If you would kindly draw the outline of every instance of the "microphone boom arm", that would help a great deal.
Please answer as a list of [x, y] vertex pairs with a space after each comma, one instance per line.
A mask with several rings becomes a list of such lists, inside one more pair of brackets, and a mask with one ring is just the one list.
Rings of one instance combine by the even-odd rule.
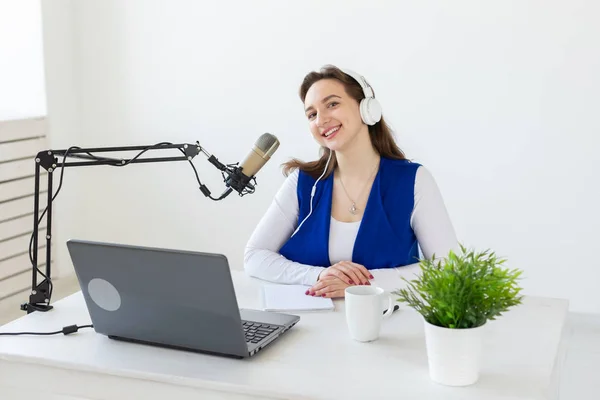
[[[218, 198], [212, 197], [210, 191], [200, 180], [196, 170], [191, 160], [202, 152], [214, 166], [221, 170], [225, 181], [225, 175], [231, 176], [236, 170], [236, 164], [225, 165], [221, 163], [197, 143], [193, 144], [186, 143], [176, 144], [163, 142], [158, 144], [145, 146], [108, 147], [86, 148], [72, 147], [68, 149], [39, 151], [35, 159], [34, 223], [32, 238], [30, 242], [29, 252], [32, 269], [32, 281], [29, 302], [21, 304], [20, 309], [29, 313], [36, 311], [47, 311], [53, 308], [50, 304], [52, 289], [51, 273], [52, 203], [62, 184], [62, 179], [56, 194], [52, 195], [53, 173], [57, 168], [106, 165], [121, 167], [132, 164], [164, 162], [187, 161], [191, 164], [203, 194], [215, 201], [221, 200], [231, 193], [232, 189], [228, 189]], [[46, 246], [45, 274], [38, 269], [44, 264], [38, 264], [38, 244], [39, 226], [44, 215], [39, 218], [40, 206], [40, 176], [41, 168], [46, 169], [48, 178], [46, 218]], [[146, 151], [176, 149], [181, 152], [182, 156], [140, 158]], [[91, 153], [124, 152], [127, 151], [141, 151], [134, 158], [117, 158], [97, 156]], [[254, 186], [247, 182], [251, 189], [244, 193], [240, 193], [241, 196], [254, 192]], [[38, 272], [45, 278], [38, 283]], [[70, 157], [81, 161], [66, 162]], [[59, 164], [58, 157], [63, 157], [63, 161]]]

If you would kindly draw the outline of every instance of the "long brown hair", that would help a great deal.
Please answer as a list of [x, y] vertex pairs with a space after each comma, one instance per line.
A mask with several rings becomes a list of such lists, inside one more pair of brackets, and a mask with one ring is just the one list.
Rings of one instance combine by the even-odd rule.
[[[322, 79], [336, 79], [344, 85], [346, 93], [360, 103], [365, 96], [362, 88], [356, 80], [333, 65], [326, 65], [321, 68], [319, 72], [313, 71], [306, 75], [300, 87], [299, 93], [301, 101], [304, 103], [307, 92], [313, 84]], [[371, 141], [375, 150], [383, 157], [394, 159], [406, 159], [405, 155], [396, 143], [390, 128], [382, 116], [381, 120], [374, 125], [368, 127]], [[320, 152], [320, 157], [317, 161], [303, 162], [295, 158], [283, 164], [283, 171], [286, 176], [294, 170], [299, 169], [307, 173], [316, 179], [321, 175], [325, 167], [331, 151], [325, 147], [321, 147]], [[337, 164], [335, 152], [333, 152], [325, 177], [329, 176], [334, 170]]]

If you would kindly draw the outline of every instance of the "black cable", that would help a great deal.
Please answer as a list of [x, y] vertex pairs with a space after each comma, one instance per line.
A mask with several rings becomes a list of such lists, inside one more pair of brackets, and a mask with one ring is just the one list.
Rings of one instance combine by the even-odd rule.
[[[194, 165], [191, 160], [188, 160], [188, 161], [192, 168], [196, 177], [197, 181], [199, 185], [199, 189], [202, 191], [204, 195], [214, 201], [218, 201], [223, 199], [221, 198], [214, 198], [211, 194], [207, 187], [203, 184], [202, 183], [200, 179], [197, 171]], [[181, 149], [179, 149], [180, 152], [184, 154], [185, 157], [186, 153]]]
[[[143, 150], [134, 157], [126, 162], [122, 162], [117, 164], [109, 164], [111, 165], [120, 167], [128, 165], [132, 162], [137, 159], [146, 152], [152, 149], [157, 148], [161, 146], [168, 145], [172, 145], [172, 143], [168, 142], [162, 142], [154, 145], [150, 146]], [[96, 156], [91, 155], [95, 158]]]
[[[113, 166], [122, 167], [128, 165], [149, 150], [165, 145], [173, 145], [169, 142], [161, 142], [147, 148], [143, 150], [139, 153], [133, 158], [125, 162], [116, 162], [113, 164], [108, 164]], [[222, 198], [216, 198], [212, 196], [210, 191], [201, 181], [198, 173], [194, 165], [190, 159], [188, 161], [193, 170], [200, 189], [204, 195], [214, 201], [222, 200]], [[101, 158], [94, 155], [88, 152], [85, 153], [97, 160], [101, 160]], [[178, 150], [185, 156], [187, 157], [185, 151], [179, 148]]]
[[0, 332], [0, 336], [6, 336], [29, 335], [37, 335], [46, 336], [60, 334], [68, 335], [76, 332], [80, 329], [87, 328], [93, 328], [93, 325], [84, 325], [80, 326], [74, 325], [69, 325], [71, 326], [66, 326], [62, 328], [62, 330], [51, 332], [6, 332], [4, 333]]

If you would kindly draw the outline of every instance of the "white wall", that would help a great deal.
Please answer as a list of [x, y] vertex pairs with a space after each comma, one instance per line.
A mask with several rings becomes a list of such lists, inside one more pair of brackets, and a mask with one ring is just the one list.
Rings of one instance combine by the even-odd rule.
[[46, 111], [46, 103], [44, 85], [41, 21], [40, 2], [35, 0], [0, 0], [0, 120], [10, 120], [45, 115]]
[[[316, 157], [316, 146], [310, 138], [297, 92], [304, 74], [329, 62], [360, 71], [371, 81], [407, 155], [430, 168], [438, 181], [461, 240], [468, 245], [494, 249], [510, 260], [509, 266], [524, 269], [526, 293], [571, 298], [573, 310], [600, 312], [599, 263], [592, 255], [600, 219], [595, 207], [600, 201], [596, 149], [600, 144], [597, 111], [600, 107], [600, 53], [598, 47], [600, 6], [595, 1], [426, 1], [400, 2], [378, 1], [228, 2], [109, 0], [45, 2], [44, 13], [48, 63], [58, 63], [67, 52], [73, 57], [64, 61], [73, 74], [48, 69], [50, 119], [65, 120], [65, 131], [55, 145], [105, 146], [198, 141], [225, 162], [241, 161], [256, 138], [265, 131], [275, 133], [283, 143], [273, 159], [260, 173], [257, 193], [242, 199], [232, 196], [216, 204], [200, 195], [190, 167], [184, 163], [70, 170], [65, 174], [65, 192], [56, 204], [69, 203], [70, 222], [62, 222], [56, 236], [62, 241], [74, 237], [226, 253], [234, 268], [242, 268], [243, 246], [283, 179], [278, 165], [293, 156], [309, 159]], [[216, 194], [221, 192], [220, 176], [202, 157], [195, 160], [201, 175]], [[65, 101], [77, 104], [66, 108], [58, 94], [65, 84], [74, 93]], [[70, 11], [72, 22], [68, 35], [57, 21]], [[69, 264], [63, 247], [61, 263]], [[81, 195], [75, 203], [67, 196]], [[56, 40], [71, 35], [75, 40]]]

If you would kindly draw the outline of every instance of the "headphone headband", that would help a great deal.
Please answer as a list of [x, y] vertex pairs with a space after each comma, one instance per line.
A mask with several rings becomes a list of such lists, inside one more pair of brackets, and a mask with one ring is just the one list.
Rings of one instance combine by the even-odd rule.
[[365, 97], [370, 98], [374, 98], [374, 93], [372, 88], [365, 78], [361, 75], [354, 71], [346, 69], [341, 69], [341, 71], [350, 76], [359, 83], [363, 90]]
[[381, 106], [376, 98], [375, 100], [374, 92], [371, 86], [363, 76], [351, 70], [343, 69], [339, 69], [344, 73], [352, 77], [362, 88], [365, 98], [360, 101], [360, 110], [361, 118], [366, 125], [373, 125], [380, 121], [382, 114]]

